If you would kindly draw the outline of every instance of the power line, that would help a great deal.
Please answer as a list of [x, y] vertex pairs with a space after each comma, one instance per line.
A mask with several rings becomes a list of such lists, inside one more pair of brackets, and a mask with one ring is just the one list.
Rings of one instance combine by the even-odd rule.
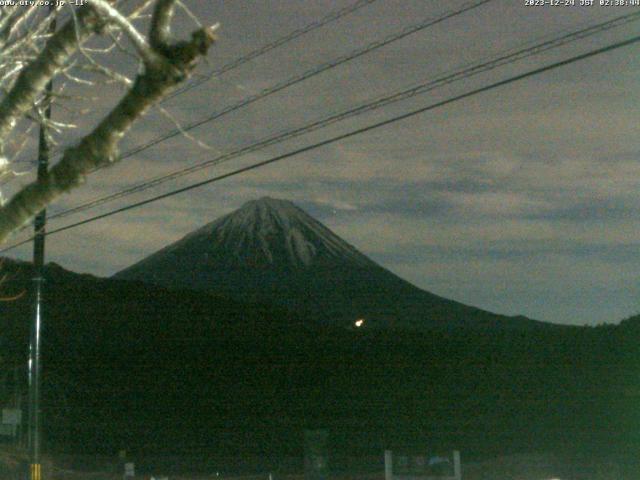
[[[583, 60], [640, 42], [640, 36], [636, 36], [629, 39], [622, 41], [535, 69], [526, 72], [470, 91], [391, 118], [339, 135], [330, 138], [242, 168], [220, 175], [138, 202], [80, 221], [49, 231], [46, 235], [58, 233], [74, 228], [166, 198], [232, 177], [253, 170], [260, 168], [285, 159], [377, 129], [453, 103], [503, 86]], [[15, 244], [0, 251], [3, 253], [32, 240], [31, 238], [22, 242]]]
[[377, 1], [378, 0], [359, 0], [348, 6], [330, 13], [318, 20], [310, 23], [279, 38], [273, 42], [258, 48], [247, 54], [220, 67], [202, 78], [187, 85], [175, 91], [162, 101], [166, 101], [184, 93], [212, 79], [220, 76], [246, 63], [302, 36], [335, 21]]
[[[458, 9], [448, 11], [436, 17], [430, 17], [416, 24], [407, 27], [382, 39], [371, 43], [362, 48], [353, 51], [316, 67], [282, 82], [267, 88], [255, 95], [246, 98], [235, 104], [229, 106], [206, 117], [181, 128], [173, 130], [157, 137], [122, 154], [118, 160], [126, 159], [162, 142], [196, 128], [257, 101], [340, 65], [390, 44], [401, 39], [485, 4], [494, 0], [478, 0], [466, 3]], [[65, 211], [55, 215], [50, 215], [50, 219], [58, 218], [70, 214], [70, 211]], [[70, 209], [74, 211], [87, 208], [83, 206]], [[106, 167], [99, 167], [96, 171]]]
[[[256, 94], [249, 96], [206, 117], [181, 128], [177, 128], [159, 136], [126, 152], [120, 156], [120, 160], [128, 158], [162, 142], [220, 118], [225, 115], [240, 109], [260, 100], [350, 61], [370, 53], [376, 50], [449, 19], [493, 1], [494, 0], [477, 0], [465, 3], [461, 8], [448, 11], [436, 17], [430, 17], [420, 22], [405, 28], [380, 40], [375, 41], [361, 48], [352, 51], [281, 82], [266, 88]], [[98, 170], [106, 167], [99, 167]]]
[[[448, 11], [436, 17], [430, 17], [416, 24], [406, 27], [400, 31], [374, 42], [307, 71], [302, 74], [268, 88], [256, 95], [251, 96], [236, 104], [232, 105], [205, 118], [193, 123], [189, 126], [174, 130], [135, 148], [121, 155], [119, 160], [125, 159], [161, 142], [211, 121], [267, 96], [275, 93], [295, 84], [354, 59], [362, 56], [413, 34], [490, 2], [494, 0], [475, 0], [464, 4], [457, 9]], [[51, 215], [50, 219], [71, 214], [66, 211], [56, 215]], [[99, 167], [94, 172], [103, 168]], [[85, 209], [90, 207], [81, 207]]]
[[138, 192], [152, 188], [166, 182], [227, 161], [238, 157], [325, 127], [338, 122], [420, 94], [423, 94], [448, 84], [471, 77], [522, 59], [539, 54], [566, 44], [633, 21], [640, 20], [640, 12], [620, 16], [613, 19], [553, 38], [549, 40], [516, 50], [511, 49], [488, 61], [471, 65], [465, 68], [407, 89], [378, 98], [342, 112], [331, 115], [301, 127], [271, 136], [244, 147], [198, 164], [189, 166], [161, 176], [145, 181], [111, 194], [93, 200], [50, 216], [50, 219], [62, 218]]
[[[329, 13], [325, 16], [287, 34], [244, 55], [203, 76], [199, 79], [173, 92], [160, 101], [163, 103], [196, 87], [214, 78], [216, 78], [251, 61], [302, 36], [338, 20], [367, 6], [379, 0], [358, 0], [352, 4]], [[64, 149], [69, 147], [63, 147], [52, 153], [59, 156]]]

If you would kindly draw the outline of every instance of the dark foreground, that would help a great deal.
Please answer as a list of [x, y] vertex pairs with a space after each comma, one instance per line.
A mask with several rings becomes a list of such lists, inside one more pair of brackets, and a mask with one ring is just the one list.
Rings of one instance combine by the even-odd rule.
[[[640, 471], [637, 459], [617, 457], [603, 458], [590, 458], [582, 456], [562, 456], [554, 454], [517, 454], [467, 462], [463, 462], [463, 480], [637, 480]], [[152, 477], [159, 480], [165, 477], [169, 480], [304, 480], [306, 476], [299, 471], [281, 471], [242, 473], [228, 471], [190, 472], [190, 468], [184, 464], [185, 459], [179, 460], [180, 465], [171, 465], [168, 458], [145, 459], [136, 464], [136, 478], [148, 480]], [[46, 480], [122, 480], [122, 473], [118, 473], [117, 467], [112, 458], [104, 457], [73, 456], [68, 455], [56, 457], [47, 456], [44, 465], [44, 472]], [[351, 471], [341, 471], [335, 470], [327, 476], [327, 480], [385, 480], [380, 458], [371, 457], [369, 466], [363, 464]], [[11, 449], [0, 450], [0, 477], [4, 480], [22, 480], [27, 477], [20, 475], [19, 464], [25, 457]], [[290, 467], [301, 460], [289, 459]], [[235, 463], [239, 465], [244, 462], [237, 458]]]

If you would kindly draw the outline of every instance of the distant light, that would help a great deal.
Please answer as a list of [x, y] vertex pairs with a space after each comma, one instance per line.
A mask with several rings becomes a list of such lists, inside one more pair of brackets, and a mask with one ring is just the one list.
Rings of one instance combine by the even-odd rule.
[[360, 327], [363, 325], [365, 320], [363, 319], [359, 319], [355, 321], [355, 327], [359, 328]]

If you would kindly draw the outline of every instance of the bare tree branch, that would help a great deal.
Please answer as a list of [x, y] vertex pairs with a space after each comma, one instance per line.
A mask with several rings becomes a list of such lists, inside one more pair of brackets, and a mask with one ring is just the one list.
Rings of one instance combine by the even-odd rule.
[[171, 33], [171, 20], [173, 16], [176, 0], [158, 0], [156, 7], [153, 13], [150, 32], [150, 42], [154, 49], [161, 50], [164, 46], [169, 44]]
[[84, 7], [78, 16], [80, 21], [77, 26], [73, 20], [68, 21], [54, 36], [50, 38], [45, 47], [33, 62], [23, 69], [13, 86], [0, 103], [0, 155], [4, 154], [4, 147], [6, 139], [22, 116], [30, 109], [51, 79], [61, 70], [78, 47], [78, 43], [86, 39], [102, 25], [101, 19], [89, 9]]
[[[199, 58], [204, 56], [215, 39], [216, 25], [193, 32], [190, 40], [169, 44], [170, 29], [174, 0], [158, 0], [152, 18], [148, 44], [137, 39], [138, 52], [144, 62], [144, 69], [136, 78], [130, 89], [110, 113], [76, 146], [68, 148], [43, 181], [36, 181], [25, 187], [0, 209], [0, 243], [4, 241], [11, 232], [19, 228], [52, 201], [81, 184], [89, 172], [118, 161], [118, 144], [129, 129], [148, 109], [171, 91], [175, 86], [189, 77]], [[50, 78], [53, 73], [61, 68], [62, 60], [68, 59], [72, 48], [78, 50], [69, 35], [75, 38], [75, 31], [58, 32], [50, 40], [45, 50], [57, 60], [41, 55], [37, 58], [38, 68], [27, 67], [37, 84], [21, 86], [30, 93], [23, 93], [18, 89], [19, 101], [14, 99], [3, 109], [0, 103], [0, 141], [11, 129], [10, 121], [26, 111], [37, 95], [38, 87], [43, 78]], [[112, 22], [122, 28], [123, 17], [109, 14], [102, 0], [95, 0], [94, 7], [107, 21]], [[98, 23], [96, 18], [85, 13], [79, 24], [82, 36], [88, 36]], [[127, 27], [126, 32], [131, 38], [133, 27]], [[151, 54], [144, 54], [141, 48], [148, 48]], [[16, 95], [15, 85], [10, 94]], [[22, 73], [16, 84], [24, 77]]]
[[98, 10], [102, 16], [110, 22], [115, 23], [126, 34], [140, 56], [145, 63], [149, 64], [160, 61], [159, 57], [152, 49], [142, 34], [140, 34], [130, 21], [115, 8], [110, 5], [106, 0], [92, 0], [90, 4], [92, 8]]

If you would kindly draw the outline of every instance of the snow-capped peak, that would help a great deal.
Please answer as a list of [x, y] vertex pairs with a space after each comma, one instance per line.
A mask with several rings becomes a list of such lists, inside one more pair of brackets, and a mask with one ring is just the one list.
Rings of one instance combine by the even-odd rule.
[[243, 266], [271, 265], [276, 268], [301, 268], [320, 265], [350, 264], [356, 266], [374, 266], [374, 263], [319, 222], [289, 201], [266, 197], [245, 204], [237, 210], [213, 222], [190, 234], [165, 250], [174, 254], [187, 250], [192, 255], [197, 252], [209, 261], [215, 258], [218, 266], [226, 265]]

